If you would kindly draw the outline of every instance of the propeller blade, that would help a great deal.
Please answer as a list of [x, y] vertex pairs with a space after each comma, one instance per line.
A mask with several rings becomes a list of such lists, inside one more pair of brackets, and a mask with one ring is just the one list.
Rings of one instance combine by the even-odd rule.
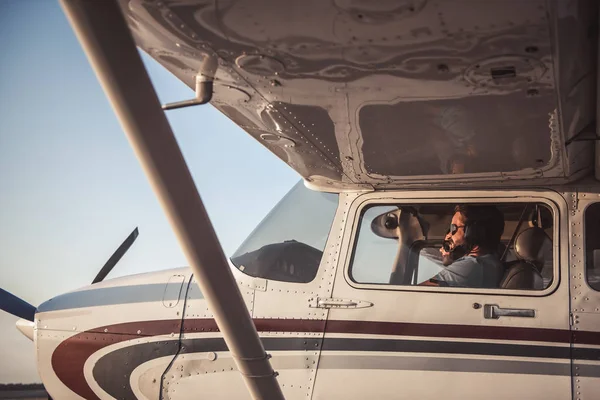
[[36, 311], [36, 307], [15, 296], [9, 292], [3, 289], [0, 289], [0, 309], [1, 309], [13, 315], [34, 322], [34, 316]]
[[128, 250], [137, 238], [139, 234], [137, 226], [134, 230], [125, 240], [113, 254], [108, 260], [91, 283], [94, 284], [102, 281], [119, 261]]

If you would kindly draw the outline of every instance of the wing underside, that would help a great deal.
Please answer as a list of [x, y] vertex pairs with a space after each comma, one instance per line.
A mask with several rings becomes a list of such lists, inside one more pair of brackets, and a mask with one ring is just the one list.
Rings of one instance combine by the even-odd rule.
[[593, 167], [593, 142], [576, 140], [594, 128], [597, 32], [593, 29], [598, 15], [594, 1], [436, 1], [428, 0], [370, 2], [354, 0], [269, 1], [121, 0], [137, 45], [193, 89], [198, 76], [214, 77], [214, 93], [211, 103], [308, 181], [320, 189], [395, 188], [410, 185], [439, 185], [474, 184], [513, 185], [517, 183], [563, 183], [580, 176]]

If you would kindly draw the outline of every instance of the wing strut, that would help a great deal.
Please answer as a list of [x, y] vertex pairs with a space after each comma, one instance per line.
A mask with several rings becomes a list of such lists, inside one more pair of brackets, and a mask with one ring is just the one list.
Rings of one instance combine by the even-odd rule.
[[166, 214], [193, 271], [195, 278], [213, 313], [217, 324], [251, 394], [254, 399], [284, 399], [274, 372], [220, 245], [193, 180], [140, 57], [121, 11], [115, 1], [79, 0], [61, 0], [62, 6], [99, 79], [142, 166], [146, 175]]

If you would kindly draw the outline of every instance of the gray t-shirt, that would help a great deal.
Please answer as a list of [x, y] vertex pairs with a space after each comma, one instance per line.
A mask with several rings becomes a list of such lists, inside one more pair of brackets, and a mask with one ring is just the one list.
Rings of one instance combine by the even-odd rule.
[[497, 288], [504, 272], [504, 268], [501, 262], [495, 254], [488, 254], [477, 257], [471, 256], [465, 256], [456, 260], [450, 265], [438, 273], [433, 279], [445, 282], [450, 286], [460, 287], [481, 288]]

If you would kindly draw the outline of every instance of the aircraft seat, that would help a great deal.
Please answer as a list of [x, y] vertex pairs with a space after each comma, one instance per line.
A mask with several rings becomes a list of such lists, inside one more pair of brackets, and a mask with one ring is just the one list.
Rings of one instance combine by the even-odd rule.
[[544, 282], [540, 271], [544, 264], [544, 248], [549, 244], [550, 240], [542, 228], [536, 227], [532, 227], [520, 232], [515, 241], [515, 253], [518, 260], [508, 263], [506, 272], [500, 284], [500, 288], [509, 289], [517, 289], [540, 290], [544, 289]]

